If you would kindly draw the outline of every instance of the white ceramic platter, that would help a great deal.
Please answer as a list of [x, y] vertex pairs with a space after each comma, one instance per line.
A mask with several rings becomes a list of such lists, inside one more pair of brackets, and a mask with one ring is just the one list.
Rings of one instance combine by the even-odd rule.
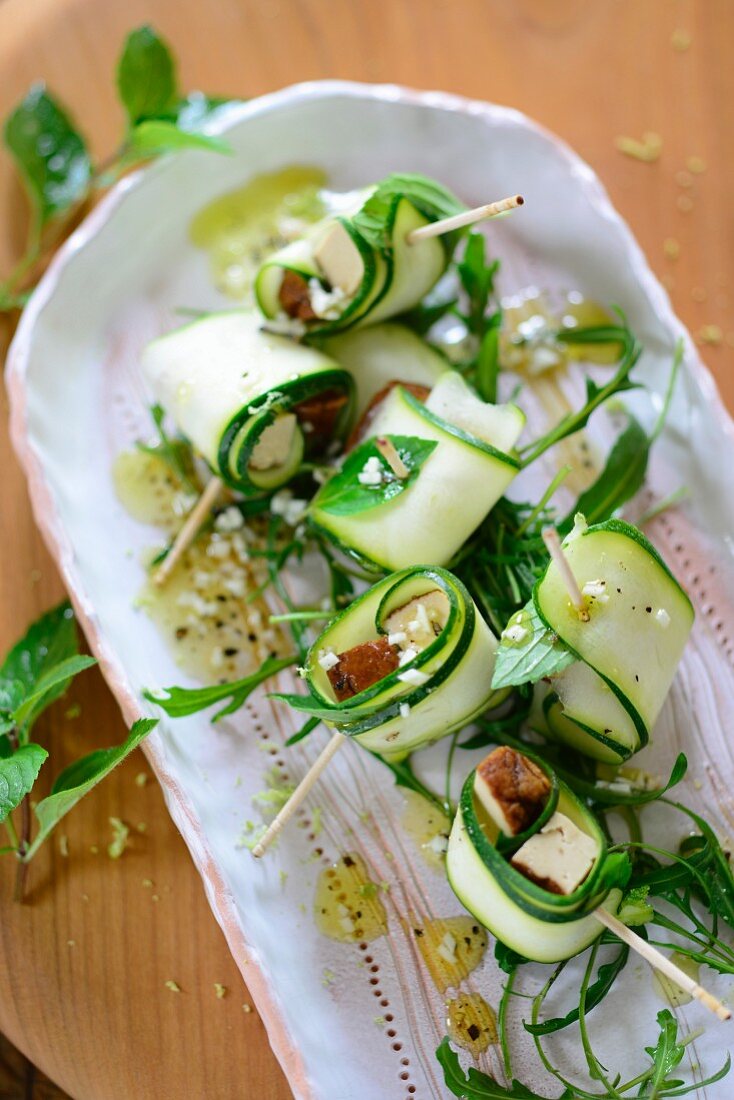
[[[209, 279], [206, 256], [187, 243], [190, 218], [208, 202], [260, 173], [296, 163], [323, 167], [335, 189], [356, 187], [391, 171], [419, 171], [441, 179], [471, 205], [522, 190], [526, 209], [492, 228], [492, 244], [502, 259], [501, 289], [505, 294], [533, 283], [548, 290], [572, 289], [623, 308], [646, 351], [639, 371], [654, 394], [663, 391], [675, 340], [685, 338], [685, 370], [649, 482], [652, 494], [684, 481], [692, 489], [692, 504], [655, 522], [649, 531], [689, 589], [699, 611], [694, 636], [653, 742], [654, 769], [662, 773], [682, 747], [690, 758], [685, 800], [706, 810], [722, 834], [734, 828], [732, 749], [723, 725], [733, 706], [734, 498], [730, 492], [734, 433], [713, 384], [637, 246], [594, 175], [565, 145], [512, 110], [442, 95], [327, 81], [291, 88], [236, 108], [220, 125], [235, 152], [231, 158], [188, 152], [124, 180], [63, 246], [23, 315], [7, 364], [14, 440], [29, 479], [36, 518], [62, 572], [92, 647], [128, 721], [152, 710], [140, 702], [142, 686], [180, 682], [181, 675], [152, 624], [131, 606], [142, 579], [137, 552], [152, 542], [151, 532], [129, 519], [115, 498], [109, 473], [114, 456], [149, 427], [134, 368], [143, 343], [175, 323], [175, 307], [223, 305]], [[271, 857], [258, 864], [235, 842], [270, 763], [297, 780], [324, 741], [323, 732], [281, 756], [291, 719], [262, 697], [227, 723], [213, 728], [205, 716], [160, 725], [145, 747], [226, 935], [297, 1097], [326, 1100], [424, 1100], [447, 1095], [433, 1052], [444, 1032], [443, 1003], [417, 954], [412, 923], [462, 912], [441, 875], [426, 866], [400, 825], [402, 797], [381, 765], [351, 747], [339, 756], [296, 827]], [[314, 883], [321, 868], [348, 849], [363, 854], [375, 881], [387, 883], [388, 935], [365, 947], [333, 943], [317, 934], [312, 917]], [[630, 966], [591, 1028], [612, 1038], [616, 1062], [654, 1038], [656, 1002], [646, 968]], [[687, 1060], [710, 1071], [720, 1064], [726, 1038], [697, 1006], [677, 1010], [685, 1030], [704, 1022], [707, 1034], [687, 1048]], [[489, 955], [464, 985], [497, 1005], [501, 976]], [[514, 1070], [530, 1086], [542, 1086], [527, 1048]], [[443, 746], [424, 754], [420, 767], [437, 776]], [[648, 397], [637, 396], [637, 410], [649, 423], [654, 410]], [[479, 1066], [500, 1073], [497, 1052], [492, 1047]], [[309, 825], [316, 805], [322, 810], [323, 830], [316, 837]], [[709, 1097], [730, 1095], [727, 1081], [705, 1093]], [[555, 1047], [561, 1062], [571, 1049], [565, 1040]], [[711, 981], [724, 996], [730, 983]], [[466, 753], [466, 772], [476, 760]]]

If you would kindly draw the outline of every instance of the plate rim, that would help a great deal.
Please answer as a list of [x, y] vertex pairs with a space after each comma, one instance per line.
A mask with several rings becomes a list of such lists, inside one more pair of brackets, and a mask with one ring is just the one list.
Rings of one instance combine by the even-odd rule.
[[[56, 508], [41, 459], [30, 438], [27, 419], [27, 373], [35, 329], [70, 260], [92, 241], [132, 191], [139, 189], [153, 175], [165, 172], [172, 159], [166, 157], [123, 178], [105, 195], [56, 252], [23, 312], [7, 353], [5, 377], [10, 409], [10, 439], [26, 479], [34, 520], [59, 571], [89, 645], [128, 725], [143, 715], [140, 703], [114, 650], [103, 633], [93, 605], [76, 570], [73, 547]], [[343, 97], [418, 107], [480, 117], [487, 123], [519, 126], [543, 138], [582, 183], [592, 206], [621, 236], [634, 275], [647, 290], [662, 322], [684, 341], [686, 368], [691, 371], [720, 427], [734, 445], [734, 420], [724, 405], [714, 377], [701, 358], [687, 329], [675, 314], [668, 294], [658, 279], [625, 219], [619, 214], [595, 171], [563, 139], [516, 108], [441, 91], [419, 90], [393, 83], [376, 84], [344, 80], [318, 80], [297, 83], [227, 108], [207, 126], [207, 133], [224, 133], [248, 119], [285, 109], [304, 101]], [[276, 994], [255, 951], [248, 943], [232, 897], [209, 846], [200, 821], [168, 766], [158, 736], [154, 731], [141, 745], [161, 786], [168, 811], [187, 846], [203, 884], [211, 908], [264, 1023], [270, 1045], [297, 1100], [318, 1100], [301, 1052], [287, 1026]], [[191, 157], [191, 152], [176, 154]]]

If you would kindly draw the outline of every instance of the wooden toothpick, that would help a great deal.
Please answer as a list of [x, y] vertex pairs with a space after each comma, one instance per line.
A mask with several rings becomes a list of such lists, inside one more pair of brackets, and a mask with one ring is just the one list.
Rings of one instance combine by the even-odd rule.
[[156, 585], [160, 586], [164, 585], [174, 567], [193, 541], [200, 528], [209, 515], [216, 500], [223, 488], [223, 481], [217, 477], [212, 477], [205, 488], [194, 507], [188, 515], [169, 552], [154, 575], [153, 580]]
[[385, 458], [396, 477], [400, 480], [404, 480], [409, 477], [410, 471], [401, 458], [391, 439], [381, 436], [375, 439], [375, 445], [380, 454]]
[[547, 527], [542, 532], [542, 537], [548, 551], [558, 568], [563, 582], [573, 605], [578, 612], [580, 620], [589, 621], [589, 613], [583, 596], [563, 550], [557, 530], [552, 527]]
[[423, 240], [444, 234], [479, 222], [516, 208], [524, 204], [524, 198], [520, 195], [514, 195], [495, 202], [472, 209], [440, 220], [415, 229], [408, 234], [406, 239], [409, 244], [413, 244]]
[[315, 761], [308, 770], [288, 800], [267, 828], [264, 834], [252, 849], [252, 854], [257, 858], [261, 858], [305, 799], [319, 778], [331, 759], [347, 740], [341, 733], [337, 732], [332, 737]]
[[701, 1003], [721, 1020], [731, 1019], [731, 1012], [720, 1000], [706, 990], [661, 952], [638, 935], [605, 909], [598, 907], [593, 914], [598, 921], [641, 956], [654, 968], [661, 972], [679, 987]]

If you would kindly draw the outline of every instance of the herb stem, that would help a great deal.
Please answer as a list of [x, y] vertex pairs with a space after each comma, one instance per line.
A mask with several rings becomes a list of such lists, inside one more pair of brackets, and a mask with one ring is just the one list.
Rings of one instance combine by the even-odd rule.
[[512, 1081], [512, 1066], [511, 1053], [507, 1028], [507, 1013], [517, 973], [517, 966], [509, 974], [503, 990], [498, 1009], [498, 1024], [500, 1036], [500, 1042], [504, 1071], [508, 1080]]
[[17, 853], [19, 860], [16, 871], [14, 894], [14, 901], [22, 902], [24, 898], [28, 872], [28, 855], [30, 847], [31, 819], [30, 803], [27, 795], [21, 803], [21, 832], [20, 843], [17, 849]]
[[5, 821], [5, 827], [12, 845], [12, 850], [17, 852], [19, 845], [19, 840], [15, 826], [11, 815], [9, 813]]

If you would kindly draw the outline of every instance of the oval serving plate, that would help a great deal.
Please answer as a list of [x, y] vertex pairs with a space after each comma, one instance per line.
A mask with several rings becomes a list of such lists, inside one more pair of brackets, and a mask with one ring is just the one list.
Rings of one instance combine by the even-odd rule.
[[[128, 722], [152, 709], [141, 701], [142, 687], [181, 682], [181, 674], [153, 624], [132, 606], [143, 579], [138, 555], [156, 536], [128, 517], [115, 497], [110, 472], [114, 455], [150, 429], [135, 364], [146, 340], [176, 324], [176, 307], [211, 308], [228, 304], [212, 288], [206, 256], [188, 242], [190, 220], [206, 203], [257, 175], [295, 163], [323, 167], [334, 189], [350, 188], [398, 169], [435, 175], [471, 205], [520, 189], [527, 199], [524, 214], [492, 226], [491, 244], [502, 261], [500, 289], [506, 294], [532, 284], [551, 291], [572, 289], [623, 308], [646, 351], [640, 370], [652, 392], [663, 391], [675, 341], [685, 339], [685, 369], [647, 488], [658, 496], [683, 481], [692, 489], [691, 507], [659, 518], [648, 529], [690, 591], [699, 611], [694, 636], [658, 728], [653, 767], [661, 773], [682, 747], [691, 761], [686, 798], [725, 832], [733, 752], [724, 735], [724, 718], [734, 707], [732, 664], [734, 499], [726, 486], [734, 460], [734, 430], [709, 375], [637, 246], [591, 170], [561, 142], [513, 110], [445, 95], [335, 81], [296, 86], [233, 109], [217, 126], [235, 150], [231, 158], [188, 152], [124, 179], [61, 248], [24, 313], [7, 361], [13, 440], [28, 477], [36, 520], [59, 566], [89, 641]], [[379, 763], [356, 751], [342, 752], [278, 851], [257, 864], [237, 841], [268, 766], [296, 782], [324, 742], [323, 732], [281, 755], [282, 742], [292, 731], [290, 717], [261, 695], [236, 717], [213, 728], [203, 716], [161, 724], [144, 746], [202, 877], [209, 901], [244, 975], [296, 1097], [323, 1100], [401, 1100], [447, 1096], [433, 1051], [444, 1034], [445, 999], [422, 962], [414, 928], [462, 914], [442, 875], [426, 865], [401, 823], [403, 798]], [[359, 854], [380, 890], [389, 932], [370, 943], [340, 944], [318, 934], [312, 914], [316, 876], [347, 851]], [[497, 1004], [502, 978], [489, 953], [461, 987]], [[687, 1059], [713, 1067], [723, 1039], [714, 1026], [687, 1048]], [[636, 1019], [604, 1016], [617, 1050], [640, 1049]], [[623, 979], [642, 1002], [651, 1026], [658, 1008], [647, 972], [628, 969]], [[438, 780], [444, 748], [438, 746], [421, 755], [421, 769]], [[497, 1049], [491, 1046], [477, 1063], [487, 1072], [501, 1074]], [[514, 1072], [533, 1088], [544, 1085], [520, 1060]], [[651, 417], [650, 401], [641, 401], [639, 413]], [[466, 753], [466, 772], [477, 756]]]

